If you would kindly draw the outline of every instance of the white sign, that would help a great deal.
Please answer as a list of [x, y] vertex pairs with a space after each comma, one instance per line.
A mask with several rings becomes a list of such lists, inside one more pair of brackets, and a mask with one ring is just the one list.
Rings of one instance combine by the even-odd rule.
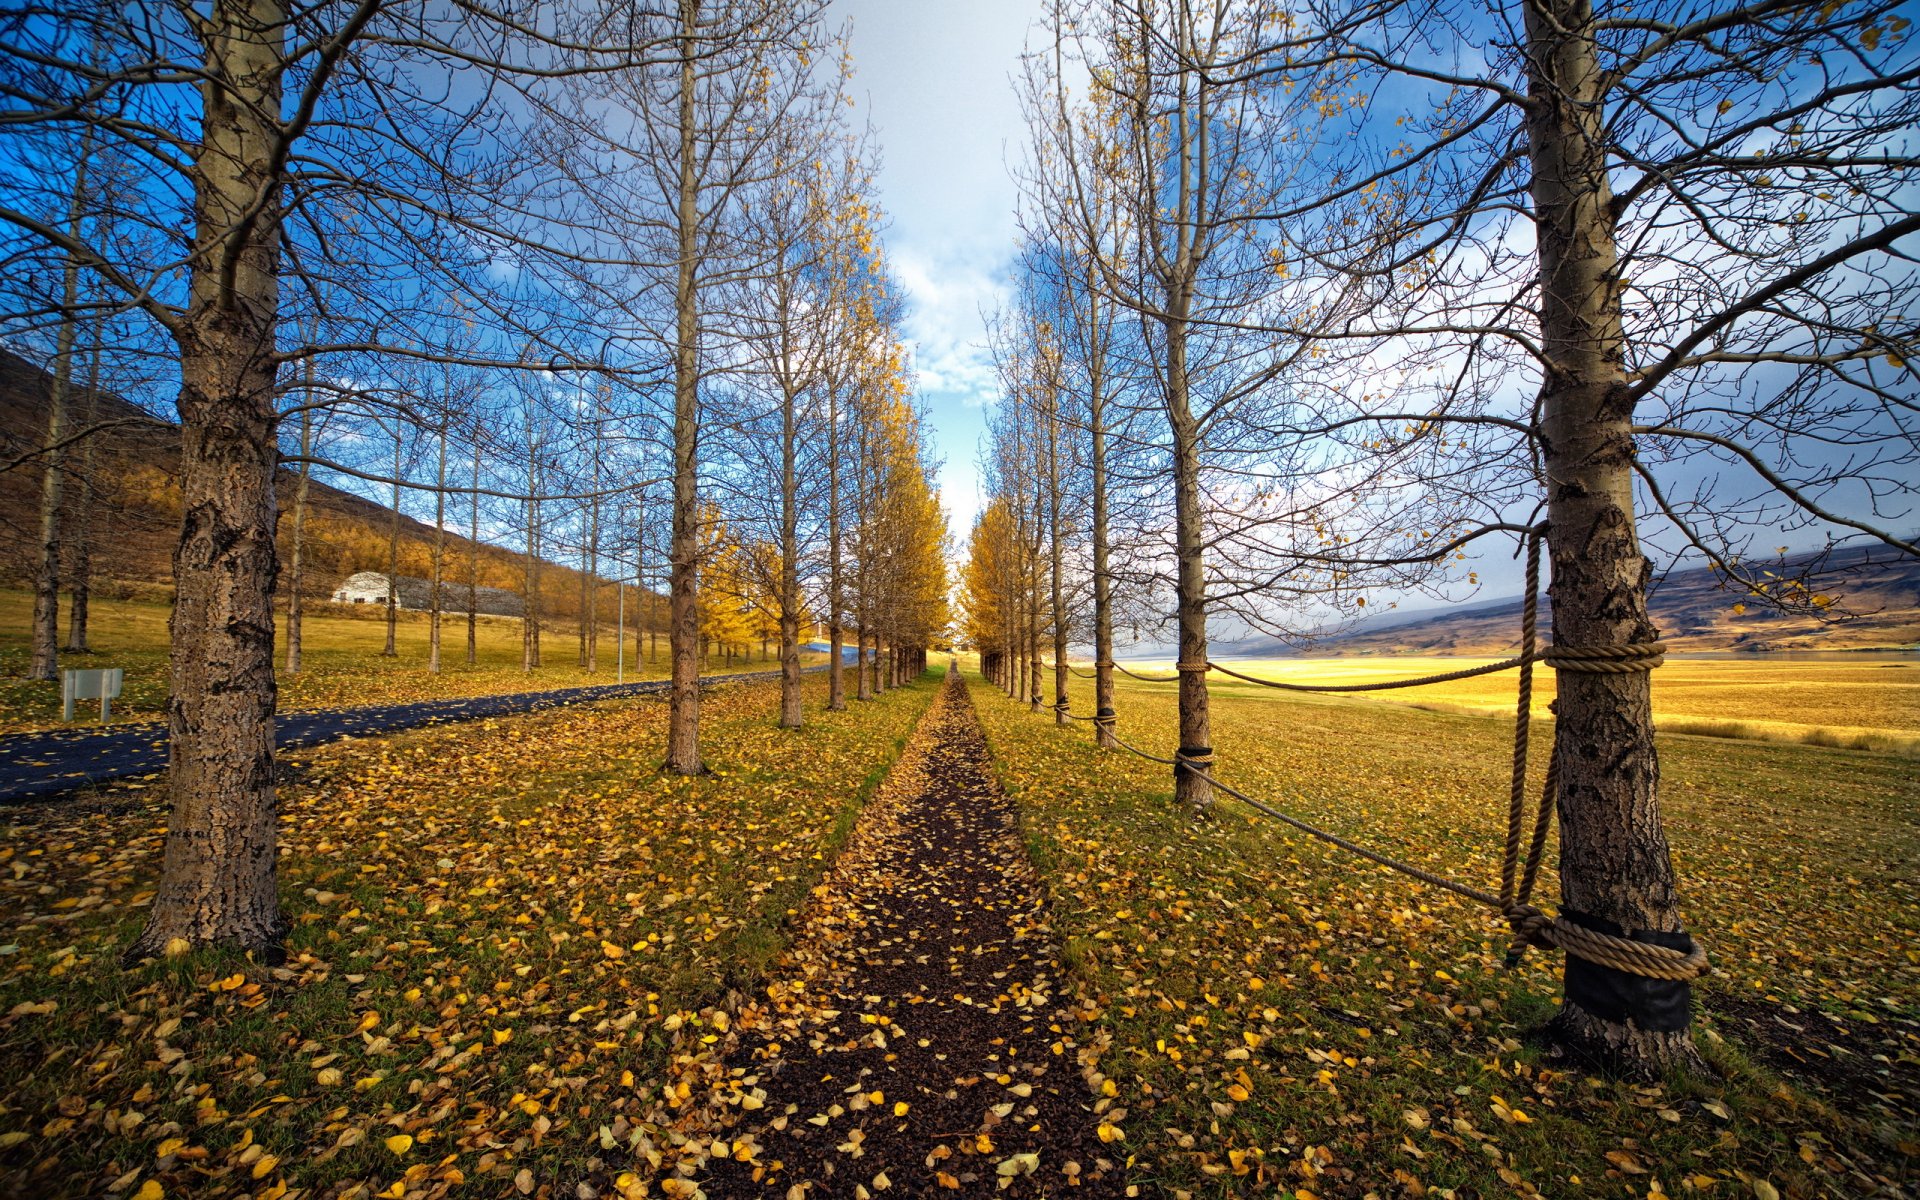
[[110, 718], [110, 701], [121, 694], [125, 672], [120, 668], [101, 669], [68, 669], [63, 674], [63, 721], [73, 720], [75, 701], [79, 699], [99, 699], [101, 703], [101, 721], [106, 724]]

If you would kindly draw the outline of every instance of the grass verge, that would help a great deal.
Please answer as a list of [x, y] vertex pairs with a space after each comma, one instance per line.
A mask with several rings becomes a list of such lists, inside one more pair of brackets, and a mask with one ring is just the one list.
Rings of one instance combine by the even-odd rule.
[[282, 897], [292, 929], [283, 968], [212, 953], [123, 972], [116, 963], [150, 903], [164, 817], [139, 788], [9, 813], [0, 857], [0, 1193], [25, 1196], [418, 1197], [611, 1192], [617, 1131], [654, 1104], [671, 1032], [764, 965], [934, 690], [930, 680], [836, 715], [819, 711], [825, 681], [809, 685], [809, 727], [797, 732], [774, 729], [775, 688], [723, 687], [703, 701], [703, 740], [714, 775], [689, 779], [658, 774], [666, 707], [655, 700], [609, 703], [337, 745], [297, 756], [298, 782], [282, 788]]
[[[396, 627], [396, 656], [384, 657], [385, 613], [362, 607], [315, 603], [303, 618], [303, 670], [297, 675], [277, 674], [279, 712], [524, 692], [613, 683], [616, 677], [616, 627], [607, 623], [600, 632], [597, 670], [590, 673], [579, 664], [577, 633], [571, 626], [543, 630], [543, 665], [530, 673], [521, 668], [521, 622], [513, 618], [481, 617], [476, 625], [476, 665], [467, 666], [465, 615], [443, 620], [443, 671], [428, 671], [430, 629], [427, 613], [401, 612]], [[123, 696], [113, 702], [114, 722], [163, 718], [168, 685], [168, 605], [134, 600], [95, 599], [90, 622], [92, 653], [60, 655], [63, 668], [121, 667], [126, 672]], [[0, 734], [60, 726], [60, 684], [28, 679], [31, 593], [0, 590]], [[659, 655], [643, 657], [627, 629], [625, 680], [661, 679], [667, 671], [665, 639], [659, 639]], [[730, 662], [718, 656], [701, 668], [707, 674], [775, 669], [778, 664], [755, 655]], [[277, 622], [276, 664], [285, 663], [285, 616]], [[80, 704], [76, 725], [97, 722], [97, 705]], [[803, 655], [803, 664], [826, 661], [824, 654]]]
[[[1903, 1196], [1920, 1150], [1920, 957], [1916, 784], [1909, 763], [1894, 757], [1680, 738], [1663, 745], [1665, 810], [1691, 919], [1719, 966], [1702, 987], [1701, 1040], [1725, 1078], [1651, 1086], [1593, 1077], [1543, 1056], [1525, 1038], [1555, 1010], [1558, 962], [1536, 952], [1514, 973], [1500, 970], [1505, 933], [1481, 911], [1257, 817], [1223, 797], [1214, 820], [1198, 824], [1171, 810], [1168, 768], [1094, 750], [1084, 725], [1061, 731], [975, 680], [976, 704], [1046, 880], [1079, 999], [1108, 1045], [1100, 1062], [1114, 1107], [1106, 1114], [1144, 1183], [1179, 1196]], [[1428, 867], [1482, 882], [1497, 878], [1505, 730], [1486, 720], [1379, 705], [1298, 703], [1268, 696], [1231, 698], [1213, 710], [1220, 775], [1313, 821]], [[1172, 744], [1173, 701], [1165, 688], [1121, 687], [1122, 736], [1156, 752]], [[1073, 710], [1091, 712], [1090, 684], [1074, 680]]]

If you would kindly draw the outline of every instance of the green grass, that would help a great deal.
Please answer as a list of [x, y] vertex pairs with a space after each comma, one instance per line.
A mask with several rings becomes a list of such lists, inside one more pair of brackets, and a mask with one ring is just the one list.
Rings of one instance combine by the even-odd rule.
[[776, 689], [767, 685], [720, 689], [703, 702], [703, 743], [712, 775], [690, 779], [660, 775], [665, 706], [656, 700], [619, 701], [337, 745], [295, 756], [300, 781], [282, 789], [282, 900], [293, 929], [281, 968], [213, 952], [127, 971], [117, 963], [151, 901], [165, 819], [144, 789], [122, 788], [68, 803], [12, 810], [0, 849], [0, 1195], [136, 1196], [151, 1183], [167, 1196], [322, 1195], [513, 1195], [522, 1170], [553, 1196], [575, 1196], [582, 1183], [610, 1196], [653, 1115], [678, 1103], [659, 1089], [675, 1028], [699, 1027], [730, 989], [753, 983], [933, 693], [932, 678], [841, 714], [823, 713], [824, 680], [809, 681], [807, 729], [775, 729]]
[[[1107, 1113], [1146, 1188], [1200, 1196], [1602, 1195], [1847, 1196], [1904, 1194], [1889, 1180], [1914, 1174], [1920, 1094], [1920, 846], [1920, 784], [1905, 758], [1691, 737], [1663, 738], [1663, 802], [1690, 923], [1718, 968], [1702, 985], [1701, 1045], [1726, 1076], [1713, 1084], [1646, 1085], [1595, 1077], [1546, 1057], [1527, 1038], [1558, 1003], [1558, 962], [1536, 951], [1514, 973], [1501, 970], [1505, 930], [1481, 910], [1279, 826], [1222, 796], [1214, 820], [1198, 824], [1172, 809], [1168, 768], [1094, 750], [1084, 724], [1063, 731], [975, 680], [976, 703], [1046, 882], [1090, 1037], [1107, 1040], [1094, 1083], [1112, 1083]], [[1497, 879], [1509, 729], [1499, 721], [1355, 701], [1297, 700], [1248, 686], [1214, 690], [1218, 776], [1314, 823], [1485, 886]], [[1173, 699], [1168, 688], [1125, 682], [1118, 696], [1122, 737], [1161, 754], [1173, 744]], [[1074, 679], [1074, 711], [1091, 712], [1090, 683]], [[1797, 1053], [1810, 1067], [1775, 1075]]]
[[[481, 617], [477, 624], [475, 667], [465, 664], [466, 626], [464, 615], [443, 621], [443, 671], [437, 675], [428, 670], [430, 629], [426, 613], [403, 612], [397, 625], [395, 658], [384, 657], [385, 615], [368, 608], [314, 604], [303, 619], [302, 672], [294, 677], [279, 671], [279, 711], [285, 711], [553, 689], [615, 682], [615, 625], [606, 624], [599, 639], [599, 670], [590, 674], [578, 664], [578, 631], [570, 625], [543, 630], [543, 665], [530, 673], [521, 668], [521, 622], [513, 618]], [[126, 671], [124, 695], [114, 702], [115, 721], [162, 718], [167, 690], [167, 605], [143, 601], [95, 599], [91, 606], [89, 655], [62, 655], [62, 666], [119, 667]], [[28, 680], [31, 593], [0, 589], [0, 733], [58, 726], [61, 711], [59, 683]], [[666, 638], [659, 638], [659, 656], [639, 660], [630, 628], [626, 640], [626, 681], [660, 678], [666, 671]], [[756, 654], [730, 663], [717, 656], [702, 669], [708, 674], [773, 668]], [[283, 614], [277, 626], [277, 664], [284, 664], [286, 628]], [[81, 707], [85, 721], [97, 721], [97, 708]], [[808, 655], [804, 662], [824, 661], [824, 655]]]

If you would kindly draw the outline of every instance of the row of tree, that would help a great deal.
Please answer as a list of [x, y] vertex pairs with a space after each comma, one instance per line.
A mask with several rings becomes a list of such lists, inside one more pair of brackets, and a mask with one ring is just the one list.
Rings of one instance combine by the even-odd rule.
[[[393, 0], [216, 0], [195, 8], [84, 2], [0, 17], [0, 118], [10, 129], [0, 187], [6, 336], [49, 361], [55, 381], [48, 440], [26, 459], [63, 478], [56, 456], [85, 441], [66, 407], [78, 345], [106, 346], [176, 398], [180, 511], [168, 711], [172, 807], [159, 894], [129, 960], [210, 943], [269, 949], [279, 940], [273, 750], [279, 472], [295, 471], [289, 519], [301, 527], [312, 478], [358, 487], [390, 504], [390, 560], [398, 560], [401, 510], [431, 506], [435, 662], [442, 597], [474, 581], [449, 578], [446, 530], [516, 545], [533, 601], [551, 556], [579, 556], [586, 657], [595, 655], [597, 579], [664, 578], [670, 655], [668, 771], [701, 772], [698, 677], [705, 635], [738, 638], [741, 610], [757, 606], [778, 632], [783, 726], [802, 722], [798, 637], [812, 619], [830, 629], [831, 707], [845, 702], [839, 645], [849, 631], [858, 647], [857, 696], [900, 682], [945, 623], [944, 533], [870, 193], [868, 144], [845, 120], [848, 64], [818, 0], [701, 0], [562, 6]], [[296, 533], [284, 581], [296, 630], [306, 568]], [[58, 533], [49, 534], [42, 586], [57, 611]], [[538, 663], [538, 608], [525, 620], [525, 662]]]
[[[1426, 2], [1323, 0], [1283, 7], [1248, 0], [1058, 0], [1049, 44], [1030, 57], [1024, 247], [1017, 299], [999, 329], [1003, 393], [985, 461], [992, 495], [975, 528], [965, 584], [966, 633], [1010, 694], [1043, 704], [1042, 660], [1053, 661], [1053, 703], [1065, 705], [1068, 644], [1092, 647], [1100, 716], [1112, 713], [1115, 628], [1173, 629], [1180, 671], [1176, 798], [1199, 814], [1210, 804], [1209, 634], [1259, 631], [1297, 640], [1360, 613], [1368, 590], [1444, 589], [1469, 571], [1468, 554], [1544, 537], [1559, 680], [1554, 747], [1563, 917], [1598, 929], [1684, 945], [1678, 888], [1661, 820], [1650, 695], [1661, 637], [1647, 616], [1650, 556], [1700, 555], [1748, 602], [1820, 603], [1747, 543], [1788, 529], [1912, 555], [1910, 474], [1920, 452], [1913, 359], [1920, 216], [1913, 207], [1920, 78], [1897, 4], [1701, 3], [1677, 9], [1569, 0]], [[1686, 984], [1635, 979], [1574, 958], [1557, 1031], [1580, 1048], [1651, 1070], [1693, 1064]]]

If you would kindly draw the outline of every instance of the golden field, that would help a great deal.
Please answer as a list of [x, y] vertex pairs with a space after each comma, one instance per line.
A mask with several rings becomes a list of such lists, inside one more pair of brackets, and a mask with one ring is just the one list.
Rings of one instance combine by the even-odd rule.
[[[1838, 654], [1771, 658], [1670, 656], [1652, 680], [1655, 717], [1664, 732], [1799, 743], [1912, 754], [1920, 751], [1920, 655]], [[1219, 659], [1225, 666], [1255, 677], [1297, 684], [1361, 684], [1444, 673], [1499, 660], [1491, 657], [1368, 656], [1335, 658]], [[1518, 673], [1512, 670], [1463, 680], [1390, 691], [1327, 696], [1330, 700], [1411, 705], [1435, 711], [1474, 715], [1510, 715], [1515, 705]], [[1547, 719], [1556, 688], [1553, 670], [1535, 670], [1534, 715]], [[1224, 696], [1258, 692], [1264, 689], [1215, 673], [1208, 683]], [[1171, 674], [1171, 661], [1125, 663], [1142, 674]]]

